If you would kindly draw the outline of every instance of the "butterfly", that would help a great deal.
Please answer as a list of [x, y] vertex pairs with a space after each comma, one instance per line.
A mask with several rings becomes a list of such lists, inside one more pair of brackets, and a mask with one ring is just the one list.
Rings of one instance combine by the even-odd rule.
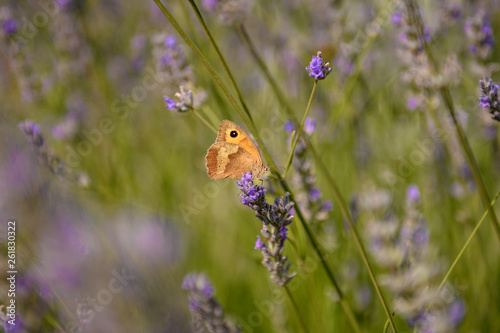
[[262, 158], [258, 150], [256, 145], [246, 132], [236, 124], [228, 120], [223, 120], [220, 125], [216, 141], [207, 151], [206, 160], [206, 165], [209, 177], [213, 180], [228, 178], [231, 179], [241, 179], [242, 175], [250, 172], [254, 178], [258, 178], [265, 173], [269, 171], [269, 168], [263, 164]]

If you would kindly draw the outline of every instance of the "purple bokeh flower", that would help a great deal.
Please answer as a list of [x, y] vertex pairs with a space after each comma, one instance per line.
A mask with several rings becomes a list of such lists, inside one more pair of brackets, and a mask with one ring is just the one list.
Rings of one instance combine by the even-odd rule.
[[418, 98], [417, 98], [414, 96], [407, 98], [407, 108], [411, 111], [413, 111], [418, 108], [420, 104]]
[[310, 136], [316, 129], [316, 121], [314, 118], [306, 117], [304, 124], [304, 132], [308, 135]]
[[333, 203], [330, 201], [325, 201], [322, 206], [321, 209], [322, 210], [328, 212], [332, 210], [333, 208]]
[[462, 320], [464, 316], [466, 311], [465, 306], [465, 304], [462, 299], [457, 299], [456, 301], [451, 304], [448, 308], [448, 315], [451, 322], [456, 326], [458, 326]]
[[220, 0], [202, 0], [202, 3], [205, 8], [209, 10], [214, 10], [216, 7], [219, 1]]
[[309, 191], [309, 195], [311, 199], [315, 200], [320, 199], [322, 195], [321, 194], [320, 190], [317, 188], [315, 187]]
[[420, 193], [419, 189], [417, 185], [411, 184], [407, 189], [407, 200], [413, 202], [420, 200]]
[[396, 12], [392, 15], [391, 19], [393, 24], [396, 25], [400, 25], [403, 17], [401, 12]]
[[168, 35], [165, 39], [164, 43], [167, 48], [175, 48], [177, 46], [177, 42], [175, 36], [171, 35]]
[[290, 132], [288, 133], [292, 133], [295, 129], [295, 128], [294, 124], [292, 120], [288, 120], [288, 122], [287, 120], [284, 126], [285, 131]]
[[[309, 136], [316, 130], [316, 125], [317, 123], [315, 119], [310, 117], [306, 117], [303, 128], [304, 132]], [[287, 133], [291, 133], [296, 129], [294, 124], [292, 120], [287, 120], [284, 126], [285, 131], [289, 132]]]
[[10, 36], [16, 33], [18, 28], [18, 25], [17, 20], [16, 20], [12, 18], [8, 18], [2, 25], [2, 26], [4, 33], [8, 36]]

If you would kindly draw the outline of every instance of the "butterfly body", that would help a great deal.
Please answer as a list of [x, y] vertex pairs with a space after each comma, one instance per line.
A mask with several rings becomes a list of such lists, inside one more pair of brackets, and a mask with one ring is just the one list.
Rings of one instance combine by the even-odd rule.
[[251, 172], [253, 178], [258, 178], [265, 173], [269, 171], [268, 167], [264, 165], [260, 154], [255, 144], [249, 136], [236, 124], [228, 120], [223, 120], [220, 125], [218, 135], [215, 143], [208, 149], [206, 157], [206, 165], [209, 177], [213, 180], [228, 178], [231, 179], [240, 179], [244, 173]]

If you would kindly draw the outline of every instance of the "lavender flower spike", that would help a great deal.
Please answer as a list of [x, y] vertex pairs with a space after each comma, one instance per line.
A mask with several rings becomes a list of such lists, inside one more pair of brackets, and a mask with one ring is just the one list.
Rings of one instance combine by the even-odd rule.
[[[381, 283], [385, 285], [394, 295], [394, 311], [407, 320], [408, 324], [414, 328], [413, 332], [456, 332], [456, 328], [465, 314], [465, 305], [458, 297], [453, 300], [455, 304], [444, 300], [443, 295], [432, 282], [441, 269], [434, 255], [435, 251], [429, 242], [429, 232], [426, 221], [422, 213], [422, 198], [417, 185], [411, 185], [407, 188], [405, 217], [401, 225], [394, 214], [382, 220], [375, 218], [369, 225], [367, 229], [371, 239], [374, 258], [381, 266], [385, 267], [386, 272], [381, 279]], [[457, 293], [450, 285], [446, 295], [457, 295]]]
[[193, 94], [191, 90], [185, 90], [183, 86], [180, 86], [180, 92], [175, 93], [175, 95], [180, 102], [176, 102], [171, 98], [167, 96], [164, 96], [164, 100], [166, 103], [166, 108], [171, 111], [176, 111], [174, 112], [181, 113], [186, 112], [193, 109]]
[[271, 272], [271, 277], [278, 285], [283, 286], [290, 282], [296, 273], [289, 273], [290, 262], [287, 257], [283, 255], [285, 247], [285, 242], [288, 237], [288, 230], [286, 226], [293, 222], [293, 216], [289, 214], [295, 204], [289, 198], [288, 194], [280, 198], [276, 198], [273, 205], [267, 203], [265, 197], [265, 188], [254, 184], [251, 173], [247, 173], [242, 176], [241, 181], [237, 183], [242, 192], [241, 197], [241, 202], [254, 210], [257, 217], [262, 221], [263, 225], [261, 232], [262, 238], [258, 235], [255, 248], [261, 251], [264, 257], [262, 261], [263, 265]]
[[470, 50], [477, 60], [484, 63], [489, 59], [493, 51], [493, 48], [495, 44], [493, 30], [491, 26], [487, 11], [479, 10], [475, 15], [466, 19], [465, 26], [465, 32], [471, 45], [470, 46]]
[[204, 332], [203, 324], [209, 332], [226, 333], [237, 333], [241, 331], [241, 327], [234, 328], [224, 320], [224, 313], [222, 308], [214, 297], [214, 290], [212, 285], [208, 279], [204, 274], [189, 274], [185, 276], [182, 284], [182, 288], [189, 291], [189, 308], [192, 314], [192, 326], [193, 332]]
[[314, 77], [317, 80], [321, 80], [325, 79], [328, 74], [333, 70], [329, 66], [329, 62], [323, 63], [322, 54], [319, 50], [316, 56], [312, 56], [312, 59], [309, 65], [309, 66], [306, 67], [306, 71], [307, 71], [310, 77]]
[[23, 133], [29, 143], [30, 143], [40, 162], [48, 167], [51, 172], [55, 175], [65, 177], [76, 182], [77, 185], [82, 188], [87, 188], [91, 182], [86, 174], [73, 172], [47, 145], [42, 133], [41, 135], [40, 125], [36, 124], [30, 120], [26, 120], [19, 123], [18, 126], [19, 130]]
[[488, 109], [488, 112], [493, 115], [492, 119], [500, 121], [500, 103], [498, 93], [499, 85], [493, 84], [493, 80], [489, 79], [487, 75], [484, 75], [482, 80], [480, 80], [481, 93], [479, 105], [484, 109], [482, 110]]

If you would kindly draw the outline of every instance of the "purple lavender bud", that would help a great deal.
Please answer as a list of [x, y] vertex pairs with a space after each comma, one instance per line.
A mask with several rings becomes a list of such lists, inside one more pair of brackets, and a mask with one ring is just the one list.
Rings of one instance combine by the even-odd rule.
[[241, 181], [236, 183], [242, 192], [240, 195], [242, 203], [247, 206], [251, 207], [255, 205], [259, 206], [265, 199], [265, 189], [262, 187], [253, 184], [252, 178], [252, 174], [249, 172], [245, 173], [247, 174], [243, 174]]
[[493, 29], [491, 27], [489, 22], [488, 21], [484, 21], [483, 24], [482, 29], [481, 29], [483, 34], [487, 35], [491, 35], [493, 33]]
[[260, 236], [257, 236], [257, 239], [254, 249], [262, 250], [261, 251], [266, 249], [266, 246], [265, 245], [260, 238]]
[[451, 22], [455, 22], [459, 20], [462, 16], [462, 8], [460, 4], [458, 3], [453, 2], [445, 4], [446, 8], [446, 14], [448, 15]]
[[173, 99], [166, 96], [164, 96], [164, 100], [166, 103], [166, 108], [171, 111], [175, 110], [177, 104]]
[[325, 79], [328, 74], [333, 70], [329, 67], [329, 63], [323, 63], [322, 54], [318, 50], [317, 56], [312, 56], [312, 59], [309, 65], [309, 66], [306, 67], [306, 71], [307, 71], [310, 77], [314, 77], [317, 80], [321, 80]]
[[186, 290], [194, 289], [196, 287], [196, 283], [198, 276], [195, 274], [190, 274], [185, 276], [181, 287]]
[[40, 125], [36, 124], [29, 120], [27, 120], [18, 124], [18, 127], [23, 134], [25, 135], [29, 142], [33, 144], [36, 147], [40, 147], [44, 146], [44, 139], [40, 131]]
[[10, 36], [16, 33], [17, 31], [17, 22], [15, 19], [11, 18], [9, 18], [3, 23], [2, 27], [4, 31], [4, 33], [8, 36]]
[[480, 101], [479, 104], [484, 110], [488, 109], [488, 112], [493, 115], [493, 119], [500, 121], [500, 103], [498, 93], [499, 85], [494, 84], [492, 80], [487, 77], [489, 76], [484, 75], [482, 80], [480, 80], [481, 96], [479, 97]]
[[213, 287], [207, 277], [203, 274], [188, 274], [184, 279], [182, 284], [182, 288], [186, 290], [196, 291], [201, 292], [202, 295], [208, 298], [212, 297], [214, 293]]
[[283, 242], [287, 239], [288, 231], [288, 230], [284, 225], [280, 227], [279, 232], [282, 238], [282, 242]]
[[202, 286], [201, 291], [204, 296], [208, 298], [213, 297], [214, 293], [214, 289], [212, 285], [210, 284], [208, 280], [207, 280], [205, 284]]

